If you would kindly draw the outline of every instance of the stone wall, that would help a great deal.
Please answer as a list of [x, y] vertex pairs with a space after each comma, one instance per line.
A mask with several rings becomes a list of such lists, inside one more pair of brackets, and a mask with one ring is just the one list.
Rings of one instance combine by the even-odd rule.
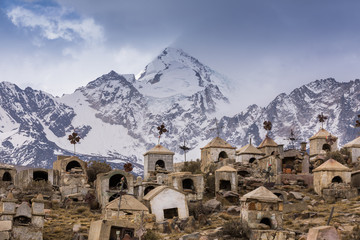
[[110, 189], [110, 178], [116, 175], [121, 175], [125, 177], [126, 178], [127, 188], [122, 191], [129, 193], [127, 194], [134, 194], [134, 179], [133, 175], [122, 170], [114, 170], [107, 173], [98, 174], [95, 182], [96, 192], [97, 198], [101, 206], [104, 207], [109, 201], [110, 197], [119, 193], [119, 189]]
[[144, 156], [144, 179], [147, 180], [150, 176], [150, 172], [154, 172], [156, 169], [156, 163], [159, 159], [160, 160], [164, 161], [165, 166], [165, 170], [169, 172], [173, 172], [174, 171], [173, 164], [173, 155], [169, 154], [148, 154]]
[[215, 191], [217, 192], [221, 190], [221, 181], [230, 181], [231, 187], [231, 189], [230, 190], [234, 192], [238, 192], [238, 176], [236, 171], [216, 171], [215, 174]]
[[202, 172], [207, 172], [207, 169], [206, 169], [211, 163], [215, 163], [219, 161], [219, 155], [221, 152], [225, 152], [229, 159], [236, 159], [235, 153], [235, 149], [225, 148], [207, 148], [201, 150], [201, 168]]
[[34, 173], [35, 172], [42, 172], [47, 174], [48, 182], [52, 185], [59, 185], [59, 176], [58, 171], [51, 169], [47, 169], [35, 168], [33, 169], [29, 169], [21, 171], [16, 174], [14, 183], [16, 187], [22, 189], [26, 188], [31, 181], [35, 180], [37, 179], [33, 179]]
[[[323, 145], [326, 144], [327, 144], [326, 139], [327, 138], [318, 138], [310, 140], [310, 150], [309, 152], [311, 158], [312, 156], [320, 154], [323, 150]], [[336, 151], [337, 149], [337, 141], [339, 140], [337, 140], [331, 145], [330, 146], [331, 151]]]
[[337, 176], [341, 177], [342, 181], [345, 183], [350, 185], [351, 181], [351, 172], [339, 171], [318, 171], [314, 172], [314, 191], [321, 196], [322, 194], [322, 189], [327, 188], [329, 187], [332, 182], [333, 178]]
[[[202, 174], [192, 174], [189, 172], [178, 172], [180, 173], [176, 173], [170, 174], [168, 176], [168, 185], [172, 187], [185, 193], [187, 201], [194, 201], [201, 200], [203, 199], [204, 187], [204, 178]], [[186, 183], [190, 182], [191, 180], [193, 184], [193, 188], [188, 188], [184, 189], [184, 184], [186, 188]]]
[[258, 239], [265, 240], [295, 240], [295, 232], [293, 232], [285, 230], [252, 230], [250, 236], [250, 240], [260, 240]]
[[156, 222], [160, 222], [164, 221], [164, 210], [166, 209], [170, 209], [177, 208], [178, 213], [178, 217], [181, 219], [185, 219], [189, 217], [189, 211], [185, 195], [175, 190], [168, 188], [166, 188], [161, 192], [150, 200], [150, 205], [151, 213], [155, 215], [156, 217]]

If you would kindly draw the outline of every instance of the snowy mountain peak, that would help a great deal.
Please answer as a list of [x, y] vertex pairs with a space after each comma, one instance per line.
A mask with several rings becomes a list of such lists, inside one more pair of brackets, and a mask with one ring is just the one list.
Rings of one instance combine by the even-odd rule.
[[200, 62], [200, 61], [186, 53], [183, 50], [174, 48], [166, 48], [161, 54], [145, 67], [145, 68], [141, 73], [137, 75], [137, 81], [135, 84], [141, 93], [147, 96], [164, 98], [179, 95], [186, 96], [190, 96], [205, 89], [208, 86], [212, 84], [218, 86], [222, 94], [228, 93], [229, 83], [226, 77], [222, 76]]

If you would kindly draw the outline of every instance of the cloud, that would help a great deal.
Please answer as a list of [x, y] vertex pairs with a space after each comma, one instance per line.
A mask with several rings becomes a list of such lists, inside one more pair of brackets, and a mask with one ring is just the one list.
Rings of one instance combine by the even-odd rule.
[[50, 7], [45, 8], [43, 12], [39, 13], [33, 10], [30, 10], [20, 6], [16, 6], [7, 12], [7, 16], [15, 26], [27, 28], [33, 31], [39, 30], [41, 37], [49, 40], [62, 39], [71, 42], [79, 39], [91, 44], [95, 44], [104, 41], [104, 34], [103, 27], [95, 23], [94, 19], [90, 18], [78, 19], [66, 19], [68, 11], [66, 9]]

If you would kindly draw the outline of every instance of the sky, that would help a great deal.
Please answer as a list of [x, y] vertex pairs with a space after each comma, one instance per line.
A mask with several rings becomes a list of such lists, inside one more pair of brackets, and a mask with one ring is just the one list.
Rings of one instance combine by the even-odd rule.
[[288, 93], [295, 88], [315, 80], [332, 77], [339, 81], [348, 81], [360, 78], [359, 70], [360, 62], [360, 1], [354, 0], [341, 1], [335, 0], [201, 0], [130, 0], [0, 0], [0, 81], [12, 82], [23, 88], [30, 87], [59, 96], [70, 93], [100, 76], [113, 70], [121, 74], [137, 74], [166, 47], [180, 48], [211, 68], [231, 79], [238, 89], [239, 106], [245, 106], [254, 103], [264, 106], [282, 92]]

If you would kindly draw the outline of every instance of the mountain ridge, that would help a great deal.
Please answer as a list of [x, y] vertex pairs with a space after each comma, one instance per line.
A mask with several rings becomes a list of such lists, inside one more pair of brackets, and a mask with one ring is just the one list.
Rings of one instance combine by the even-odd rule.
[[[102, 159], [117, 167], [129, 161], [135, 165], [134, 172], [140, 175], [142, 171], [142, 154], [157, 143], [156, 126], [164, 122], [169, 131], [162, 139], [161, 143], [169, 149], [176, 152], [176, 161], [182, 160], [182, 152], [178, 147], [185, 137], [191, 150], [188, 154], [188, 159], [197, 159], [200, 155], [199, 148], [206, 145], [215, 135], [215, 131], [210, 130], [215, 127], [215, 114], [220, 111], [222, 106], [236, 107], [236, 103], [231, 103], [223, 90], [227, 79], [218, 79], [217, 73], [209, 68], [207, 72], [197, 74], [205, 81], [201, 83], [193, 68], [179, 70], [177, 65], [170, 71], [172, 67], [153, 69], [150, 76], [143, 72], [143, 80], [137, 79], [134, 74], [120, 75], [113, 70], [90, 82], [86, 86], [80, 87], [73, 93], [65, 95], [59, 98], [47, 93], [29, 88], [21, 89], [14, 84], [4, 82], [0, 83], [0, 117], [2, 123], [0, 127], [1, 153], [0, 162], [29, 165], [39, 167], [51, 167], [58, 154], [72, 154], [72, 147], [65, 137], [75, 129], [82, 138], [81, 143], [76, 147], [78, 154], [86, 160]], [[322, 112], [330, 117], [324, 126], [333, 134], [338, 136], [341, 145], [357, 136], [351, 125], [355, 122], [356, 115], [360, 110], [360, 80], [345, 82], [338, 82], [332, 78], [314, 81], [294, 89], [289, 94], [281, 93], [264, 108], [255, 104], [249, 106], [237, 115], [219, 117], [219, 123], [222, 127], [220, 136], [237, 148], [247, 144], [251, 137], [253, 144], [260, 144], [266, 133], [262, 128], [263, 121], [268, 120], [273, 121], [272, 137], [279, 143], [285, 143], [292, 128], [299, 139], [306, 140], [316, 132], [319, 126], [316, 116]], [[157, 96], [146, 94], [163, 81], [172, 79], [198, 84], [195, 92], [186, 91], [188, 86], [176, 91]], [[196, 69], [208, 68], [195, 58], [188, 55], [178, 61], [190, 61], [183, 63]], [[152, 83], [148, 83], [159, 73], [163, 74]], [[174, 58], [175, 50], [171, 49]], [[200, 66], [193, 66], [196, 62]]]

